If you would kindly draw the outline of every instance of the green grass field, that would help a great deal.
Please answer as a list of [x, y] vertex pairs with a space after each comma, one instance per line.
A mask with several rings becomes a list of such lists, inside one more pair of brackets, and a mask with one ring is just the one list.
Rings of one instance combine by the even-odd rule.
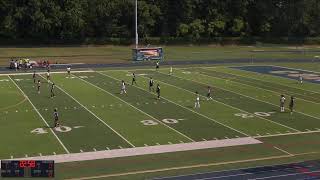
[[[52, 73], [51, 80], [56, 83], [55, 98], [50, 98], [50, 84], [46, 80], [44, 74], [37, 76], [42, 82], [40, 95], [38, 94], [31, 74], [0, 74], [0, 143], [0, 159], [20, 158], [89, 152], [195, 142], [231, 139], [250, 136], [262, 142], [258, 144], [178, 152], [76, 162], [60, 163], [56, 165], [56, 179], [82, 178], [87, 179], [142, 179], [181, 174], [248, 167], [291, 162], [313, 159], [319, 159], [320, 151], [320, 84], [308, 82], [300, 84], [295, 80], [274, 76], [238, 70], [224, 66], [194, 66], [196, 67], [174, 68], [173, 75], [168, 76], [169, 68], [162, 68], [158, 71], [151, 69], [125, 69], [76, 72], [69, 76], [65, 73]], [[284, 114], [279, 112], [279, 94], [283, 94], [289, 99], [292, 94], [297, 98], [294, 114], [290, 114], [288, 108]], [[161, 85], [161, 99], [157, 100], [155, 92], [149, 92], [148, 84], [149, 77], [153, 77], [156, 83]], [[127, 85], [127, 95], [120, 94], [120, 81], [123, 80], [131, 85], [132, 72], [137, 73], [137, 86]], [[62, 128], [53, 128], [53, 108], [58, 108]], [[290, 67], [314, 70], [316, 63], [303, 66], [295, 64], [281, 64]], [[197, 90], [200, 95], [201, 109], [194, 109], [194, 105]], [[207, 86], [211, 86], [213, 91], [213, 100], [206, 100]]]

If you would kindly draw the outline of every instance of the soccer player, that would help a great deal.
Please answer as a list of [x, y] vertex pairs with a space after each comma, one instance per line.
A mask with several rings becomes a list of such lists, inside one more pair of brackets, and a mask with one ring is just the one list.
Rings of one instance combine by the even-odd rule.
[[49, 83], [50, 79], [50, 70], [48, 70], [46, 74], [47, 80]]
[[149, 92], [152, 92], [150, 91], [154, 92], [154, 82], [152, 78], [153, 77], [150, 77], [149, 84]]
[[157, 88], [156, 91], [157, 95], [157, 99], [160, 99], [160, 86], [161, 85], [157, 84]]
[[173, 69], [171, 65], [169, 72], [170, 77], [172, 74], [173, 76]]
[[55, 83], [52, 83], [50, 93], [51, 91], [51, 98], [55, 97], [54, 88], [55, 90]]
[[55, 128], [59, 126], [60, 126], [59, 121], [59, 115], [56, 107], [54, 110], [53, 117], [54, 115], [54, 128]]
[[70, 76], [71, 72], [71, 67], [69, 66], [68, 65], [67, 70], [68, 76]]
[[292, 95], [291, 97], [289, 105], [290, 113], [291, 114], [293, 114], [293, 112], [295, 101], [295, 99]]
[[41, 81], [39, 80], [38, 79], [37, 86], [37, 91], [39, 95], [40, 93]]
[[157, 61], [156, 64], [156, 71], [158, 71], [159, 67], [159, 61]]
[[208, 87], [207, 100], [212, 100], [211, 93], [211, 87], [209, 85]]
[[36, 72], [34, 70], [33, 75], [33, 79], [35, 85], [36, 82]]
[[126, 89], [126, 82], [125, 84], [124, 80], [122, 80], [121, 85], [121, 90], [120, 94], [124, 94], [123, 93], [127, 94]]
[[300, 84], [304, 83], [303, 82], [303, 78], [301, 74], [300, 73], [299, 78]]
[[280, 100], [280, 111], [283, 112], [285, 111], [284, 105], [286, 100], [284, 96], [285, 95], [281, 95]]
[[134, 72], [132, 75], [132, 84], [130, 85], [135, 85], [133, 84], [137, 85], [136, 80], [136, 76]]
[[196, 90], [196, 99], [194, 108], [200, 108], [200, 99], [199, 94]]

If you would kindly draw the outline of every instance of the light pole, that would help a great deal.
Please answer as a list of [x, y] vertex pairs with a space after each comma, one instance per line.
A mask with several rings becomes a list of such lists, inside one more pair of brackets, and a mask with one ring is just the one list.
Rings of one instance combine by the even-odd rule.
[[135, 0], [135, 47], [137, 50], [139, 41], [138, 38], [139, 38], [138, 35], [138, 0]]

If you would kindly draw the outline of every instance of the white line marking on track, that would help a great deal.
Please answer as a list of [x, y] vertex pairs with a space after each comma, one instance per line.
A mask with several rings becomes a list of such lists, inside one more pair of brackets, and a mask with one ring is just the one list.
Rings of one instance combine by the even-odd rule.
[[[41, 114], [34, 105], [29, 98], [16, 83], [16, 81], [15, 83], [9, 75], [8, 77], [15, 85], [21, 92], [24, 97], [28, 100], [34, 109], [41, 118], [43, 121], [47, 126], [48, 127], [50, 127], [46, 120], [45, 120]], [[69, 155], [70, 152], [69, 151], [59, 138], [51, 128], [49, 128], [50, 130], [59, 142], [64, 149]]]
[[281, 179], [281, 177], [295, 176], [296, 175], [307, 174], [305, 175], [312, 173], [316, 173], [320, 172], [318, 169], [317, 171], [313, 171], [303, 172], [293, 173], [281, 175], [270, 176], [258, 178], [250, 179], [248, 180], [257, 180], [268, 179], [272, 179], [270, 178], [275, 179]]
[[[152, 118], [168, 128], [174, 131], [188, 139], [193, 142], [195, 142], [194, 140], [180, 132], [173, 128], [167, 125], [161, 121], [159, 120], [147, 113], [134, 106], [118, 97], [107, 91], [106, 90], [99, 87], [85, 80], [82, 80], [85, 82], [95, 87], [100, 90], [105, 92], [120, 100], [125, 103], [131, 107], [148, 116]], [[115, 79], [115, 78], [109, 76], [99, 72], [96, 72], [102, 75], [110, 78]], [[83, 79], [78, 78], [81, 80]]]
[[[57, 89], [58, 88], [70, 97], [85, 109], [95, 117], [102, 123], [108, 127], [110, 128], [108, 129], [110, 129], [119, 136], [130, 145], [133, 147], [135, 147], [132, 143], [125, 138], [119, 133], [116, 131], [104, 121], [90, 110], [85, 106], [82, 104], [76, 99], [68, 93], [63, 89], [60, 87], [56, 85]], [[43, 78], [41, 75], [40, 76]], [[77, 78], [80, 79], [82, 78]], [[76, 75], [75, 77], [77, 77]]]

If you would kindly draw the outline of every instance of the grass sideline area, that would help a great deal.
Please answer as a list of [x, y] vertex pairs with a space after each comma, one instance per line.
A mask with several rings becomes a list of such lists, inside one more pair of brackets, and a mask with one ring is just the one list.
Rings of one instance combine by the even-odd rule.
[[[4, 99], [0, 104], [0, 139], [5, 148], [0, 148], [0, 158], [5, 159], [32, 156], [74, 153], [159, 145], [185, 143], [193, 141], [221, 140], [246, 136], [251, 136], [263, 142], [262, 144], [250, 145], [148, 155], [56, 164], [56, 178], [61, 179], [77, 178], [122, 179], [142, 179], [183, 174], [258, 166], [318, 159], [320, 150], [320, 118], [319, 107], [320, 95], [319, 84], [308, 82], [301, 84], [296, 80], [265, 74], [239, 70], [222, 65], [207, 67], [197, 66], [180, 68], [174, 67], [173, 75], [168, 75], [169, 68], [161, 68], [158, 72], [153, 69], [111, 69], [73, 73], [70, 77], [65, 73], [52, 73], [51, 80], [56, 83], [56, 97], [50, 98], [50, 83], [45, 80], [44, 73], [36, 78], [43, 82], [40, 95], [36, 91], [31, 75], [25, 74], [0, 75], [0, 94]], [[279, 95], [283, 93], [288, 99], [293, 93], [297, 98], [297, 104], [294, 113], [279, 113], [278, 108]], [[148, 86], [149, 76], [161, 85], [162, 98], [158, 101], [154, 92], [149, 92]], [[313, 71], [318, 63], [306, 63], [302, 65], [298, 63], [280, 63], [276, 65]], [[137, 85], [127, 85], [128, 95], [119, 94], [121, 79], [130, 84], [133, 71], [137, 74]], [[58, 106], [62, 127], [57, 129], [47, 127], [52, 125], [52, 110]], [[195, 90], [200, 93], [201, 109], [194, 109]], [[207, 101], [206, 96], [207, 86], [213, 87], [213, 100]], [[17, 130], [15, 136], [6, 136], [13, 129]]]
[[[313, 59], [317, 60], [316, 56], [320, 56], [320, 46], [299, 46], [275, 45], [253, 46], [223, 46], [209, 45], [207, 46], [164, 46], [165, 60], [176, 61], [184, 61], [188, 60], [192, 61], [203, 60], [217, 60], [226, 59], [230, 60], [235, 59], [247, 59], [255, 62], [261, 59]], [[49, 60], [54, 63], [87, 63], [91, 64], [100, 63], [128, 63], [132, 61], [131, 52], [132, 47], [128, 46], [88, 46], [74, 47], [32, 47], [10, 48], [0, 47], [0, 66], [8, 66], [11, 57], [24, 57], [29, 58], [32, 60]]]

